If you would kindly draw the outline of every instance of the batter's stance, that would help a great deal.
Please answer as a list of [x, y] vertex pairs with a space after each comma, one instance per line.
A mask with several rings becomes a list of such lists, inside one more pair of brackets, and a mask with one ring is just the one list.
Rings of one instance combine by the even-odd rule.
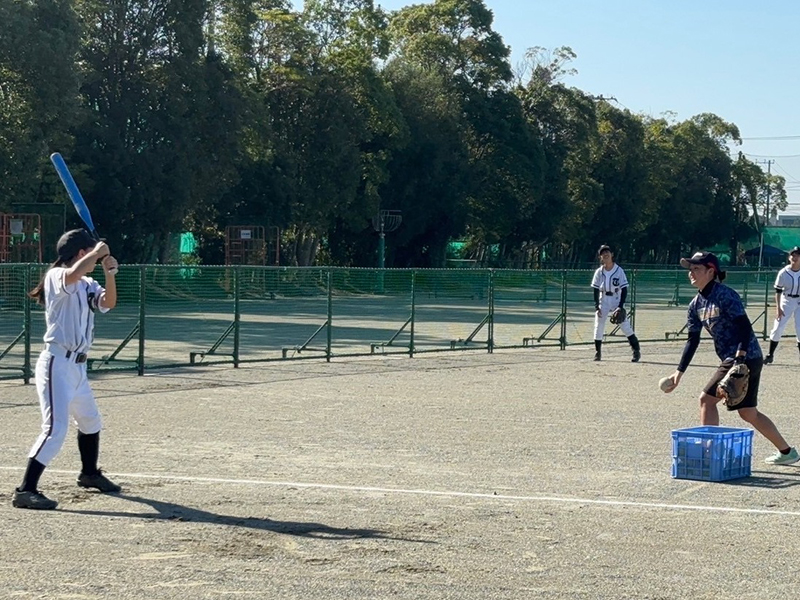
[[[602, 343], [606, 320], [615, 309], [624, 307], [628, 289], [628, 282], [624, 270], [614, 262], [614, 257], [610, 247], [603, 244], [598, 251], [598, 256], [602, 266], [595, 271], [591, 284], [594, 294], [595, 313], [594, 326], [595, 353], [594, 360], [601, 361]], [[639, 341], [634, 332], [627, 315], [624, 321], [620, 323], [620, 327], [630, 344], [633, 353], [631, 361], [638, 362], [641, 357]]]
[[[29, 295], [45, 306], [46, 330], [44, 337], [45, 346], [36, 363], [35, 378], [42, 416], [42, 431], [31, 450], [22, 484], [14, 492], [12, 502], [14, 507], [34, 509], [54, 509], [58, 504], [38, 491], [39, 480], [44, 470], [60, 451], [68, 429], [69, 417], [73, 418], [78, 428], [78, 445], [83, 466], [76, 485], [86, 488], [95, 488], [105, 493], [118, 492], [121, 488], [104, 476], [97, 466], [101, 419], [95, 399], [87, 379], [86, 360], [92, 342], [95, 311], [106, 312], [116, 305], [117, 297], [114, 270], [118, 265], [104, 242], [96, 242], [84, 229], [75, 229], [63, 234], [57, 244], [57, 260]], [[87, 275], [102, 261], [106, 283], [105, 289]]]
[[795, 326], [798, 349], [800, 349], [800, 307], [800, 246], [796, 246], [789, 251], [789, 264], [778, 273], [775, 284], [775, 299], [777, 307], [777, 315], [770, 334], [770, 343], [768, 355], [764, 359], [765, 364], [773, 363], [775, 351], [789, 321], [793, 316]]

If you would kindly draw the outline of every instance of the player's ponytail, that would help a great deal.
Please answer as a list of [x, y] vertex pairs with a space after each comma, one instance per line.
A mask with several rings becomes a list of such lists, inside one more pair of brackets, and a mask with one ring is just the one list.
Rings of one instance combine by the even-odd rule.
[[[28, 293], [28, 297], [35, 300], [39, 304], [43, 306], [45, 305], [44, 283], [47, 271], [42, 276], [38, 284]], [[65, 263], [60, 259], [59, 259], [52, 263], [48, 269], [48, 270], [54, 267], [61, 266]]]
[[[91, 235], [86, 231], [82, 229], [75, 229], [66, 232], [60, 237], [56, 245], [57, 259], [48, 269], [70, 265], [76, 258], [79, 254], [81, 250], [89, 250], [94, 247], [95, 242]], [[41, 305], [45, 305], [44, 280], [46, 275], [46, 271], [37, 286], [28, 293], [28, 296]]]

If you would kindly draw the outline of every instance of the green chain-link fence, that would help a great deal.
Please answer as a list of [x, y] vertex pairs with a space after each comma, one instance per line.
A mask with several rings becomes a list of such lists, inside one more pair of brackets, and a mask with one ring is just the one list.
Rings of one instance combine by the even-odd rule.
[[[240, 363], [272, 360], [337, 357], [389, 353], [409, 354], [454, 350], [554, 346], [592, 343], [593, 317], [592, 271], [528, 271], [473, 269], [383, 270], [328, 268], [122, 266], [117, 277], [118, 308], [96, 319], [95, 340], [89, 365], [91, 369], [134, 369], [143, 374], [144, 370], [204, 363]], [[0, 379], [19, 378], [30, 381], [32, 364], [42, 345], [44, 318], [42, 309], [25, 296], [43, 274], [43, 265], [0, 264]], [[684, 270], [639, 270], [628, 271], [630, 283], [627, 305], [638, 337], [644, 342], [684, 339], [685, 310], [694, 293]], [[730, 271], [726, 282], [741, 294], [757, 334], [765, 339], [774, 316], [773, 272]], [[618, 329], [607, 325], [606, 342], [625, 341]], [[95, 272], [102, 284], [101, 269]]]

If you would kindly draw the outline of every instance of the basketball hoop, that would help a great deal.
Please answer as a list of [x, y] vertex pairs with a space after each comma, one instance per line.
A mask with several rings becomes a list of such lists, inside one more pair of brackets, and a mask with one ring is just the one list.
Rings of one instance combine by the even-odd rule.
[[372, 224], [375, 231], [379, 233], [383, 233], [395, 231], [399, 227], [402, 222], [402, 218], [401, 211], [397, 210], [380, 210], [378, 214], [372, 218]]
[[380, 210], [378, 214], [372, 218], [372, 224], [375, 231], [379, 233], [378, 256], [378, 268], [379, 268], [377, 289], [378, 293], [383, 293], [383, 275], [382, 271], [385, 267], [385, 233], [395, 231], [400, 225], [402, 221], [401, 211], [397, 210]]

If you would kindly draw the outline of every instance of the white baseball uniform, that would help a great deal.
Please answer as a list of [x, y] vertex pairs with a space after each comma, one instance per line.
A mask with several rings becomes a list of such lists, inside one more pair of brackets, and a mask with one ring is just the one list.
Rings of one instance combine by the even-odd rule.
[[[601, 266], [595, 272], [590, 286], [600, 291], [600, 314], [595, 313], [594, 328], [594, 340], [600, 342], [603, 338], [606, 320], [612, 311], [616, 309], [620, 303], [622, 289], [627, 288], [629, 284], [624, 271], [619, 265], [614, 264], [610, 271]], [[619, 325], [626, 338], [635, 335], [627, 315], [625, 321]]]
[[66, 267], [53, 267], [46, 273], [44, 283], [46, 330], [44, 338], [45, 346], [38, 359], [35, 372], [36, 384], [42, 416], [42, 431], [30, 452], [29, 457], [47, 466], [60, 451], [67, 433], [70, 415], [82, 433], [89, 434], [98, 433], [103, 426], [95, 399], [87, 378], [86, 357], [93, 341], [94, 311], [108, 312], [107, 308], [99, 307], [99, 300], [104, 290], [95, 280], [85, 276], [71, 285], [65, 285]]
[[794, 316], [797, 341], [800, 342], [800, 312], [797, 311], [800, 306], [800, 271], [793, 271], [789, 264], [778, 273], [775, 283], [775, 290], [781, 290], [780, 307], [784, 314], [783, 318], [775, 320], [769, 337], [771, 341], [775, 342], [779, 341], [791, 317]]

